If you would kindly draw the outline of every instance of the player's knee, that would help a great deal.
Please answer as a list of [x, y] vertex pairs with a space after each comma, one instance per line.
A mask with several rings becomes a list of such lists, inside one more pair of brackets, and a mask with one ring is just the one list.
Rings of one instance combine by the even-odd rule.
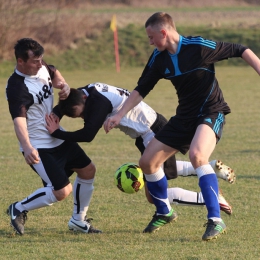
[[96, 169], [95, 165], [91, 162], [88, 166], [84, 167], [85, 168], [75, 170], [77, 173], [79, 178], [88, 180], [89, 179], [93, 179], [95, 177]]
[[72, 186], [69, 182], [69, 184], [63, 188], [59, 190], [54, 190], [53, 192], [57, 200], [60, 201], [66, 198], [72, 191]]
[[139, 165], [143, 172], [149, 174], [153, 173], [157, 171], [158, 171], [159, 168], [160, 170], [161, 164], [159, 163], [154, 162], [156, 161], [150, 161], [143, 158], [142, 157], [139, 161]]
[[143, 172], [146, 173], [150, 172], [150, 164], [148, 163], [147, 162], [145, 159], [141, 158], [139, 161], [139, 165]]
[[194, 168], [200, 167], [201, 166], [207, 163], [208, 163], [208, 158], [204, 156], [201, 153], [193, 151], [190, 151], [189, 155], [190, 161], [192, 164]]

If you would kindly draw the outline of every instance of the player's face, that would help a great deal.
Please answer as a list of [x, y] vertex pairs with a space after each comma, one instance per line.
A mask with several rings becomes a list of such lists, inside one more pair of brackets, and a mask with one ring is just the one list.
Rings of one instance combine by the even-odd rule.
[[40, 57], [35, 57], [32, 51], [29, 50], [28, 53], [29, 58], [26, 62], [19, 58], [18, 57], [17, 64], [18, 65], [17, 67], [20, 72], [27, 75], [32, 76], [37, 75], [37, 74], [39, 70], [42, 66], [42, 61], [43, 55], [39, 56]]
[[166, 40], [165, 31], [161, 29], [158, 28], [160, 27], [155, 26], [153, 27], [149, 26], [146, 28], [146, 32], [149, 39], [149, 43], [150, 45], [154, 45], [159, 51], [164, 51], [166, 48]]
[[73, 118], [77, 118], [80, 117], [84, 119], [84, 112], [85, 104], [78, 104], [80, 105], [73, 106], [74, 111], [74, 115]]

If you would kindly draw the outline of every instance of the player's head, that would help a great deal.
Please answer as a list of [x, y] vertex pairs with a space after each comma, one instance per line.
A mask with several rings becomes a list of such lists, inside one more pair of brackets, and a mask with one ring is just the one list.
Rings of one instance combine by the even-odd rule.
[[41, 67], [42, 65], [42, 60], [44, 52], [44, 48], [36, 41], [30, 38], [23, 38], [19, 40], [18, 40], [14, 47], [16, 60], [17, 60], [17, 69], [21, 72], [27, 75], [36, 75]]
[[69, 96], [64, 100], [59, 100], [58, 106], [62, 114], [72, 118], [81, 117], [83, 118], [83, 114], [85, 106], [86, 95], [80, 90], [72, 88], [71, 87]]
[[158, 28], [166, 27], [170, 27], [176, 30], [176, 27], [174, 22], [172, 18], [168, 13], [162, 12], [157, 12], [148, 18], [148, 19], [145, 24], [145, 28], [149, 27], [147, 26], [156, 27], [160, 27]]
[[145, 26], [150, 45], [154, 45], [159, 51], [163, 51], [167, 46], [166, 45], [171, 33], [174, 32], [176, 33], [176, 27], [174, 22], [171, 16], [168, 14], [164, 12], [158, 12], [153, 14], [153, 15], [149, 17], [145, 24]]

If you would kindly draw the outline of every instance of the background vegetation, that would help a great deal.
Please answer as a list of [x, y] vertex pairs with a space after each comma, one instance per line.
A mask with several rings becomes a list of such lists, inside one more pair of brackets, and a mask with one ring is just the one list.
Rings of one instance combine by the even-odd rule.
[[[117, 15], [120, 61], [121, 67], [138, 66], [143, 66], [152, 51], [152, 47], [148, 48], [147, 39], [143, 26], [144, 22], [154, 11], [167, 11], [173, 16], [179, 32], [184, 35], [201, 35], [207, 38], [226, 41], [243, 43], [260, 55], [260, 34], [259, 29], [260, 1], [231, 0], [227, 1], [221, 0], [207, 0], [203, 1], [189, 0], [178, 1], [174, 0], [152, 0], [148, 1], [126, 0], [87, 1], [75, 0], [58, 0], [54, 1], [48, 0], [43, 1], [37, 0], [12, 0], [8, 1], [0, 0], [0, 75], [7, 76], [14, 65], [13, 46], [18, 39], [24, 37], [31, 37], [42, 43], [45, 48], [45, 59], [49, 62], [55, 64], [60, 70], [76, 70], [80, 69], [89, 70], [99, 68], [115, 67], [114, 57], [113, 32], [108, 28], [113, 14]], [[230, 61], [221, 63], [222, 65], [233, 64], [241, 64], [237, 58]]]

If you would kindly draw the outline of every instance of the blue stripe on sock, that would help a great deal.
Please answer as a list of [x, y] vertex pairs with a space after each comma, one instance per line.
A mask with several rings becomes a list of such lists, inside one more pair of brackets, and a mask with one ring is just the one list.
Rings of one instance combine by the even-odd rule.
[[218, 181], [216, 175], [217, 174], [205, 174], [207, 175], [203, 175], [199, 180], [199, 185], [201, 189], [202, 194], [208, 211], [208, 218], [210, 218], [215, 217], [220, 218], [220, 208], [218, 200]]
[[168, 185], [166, 177], [164, 176], [161, 180], [154, 182], [148, 182], [147, 180], [147, 187], [152, 197], [154, 204], [155, 204], [157, 213], [162, 214], [168, 214], [169, 212], [169, 210], [165, 202], [159, 199], [167, 199], [167, 187]]

